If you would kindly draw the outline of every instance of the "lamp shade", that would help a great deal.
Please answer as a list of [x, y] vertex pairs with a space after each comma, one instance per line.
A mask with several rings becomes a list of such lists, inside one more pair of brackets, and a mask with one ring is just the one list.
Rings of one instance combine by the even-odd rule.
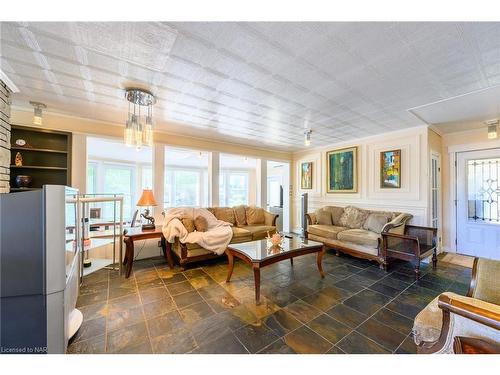
[[139, 206], [156, 206], [157, 204], [153, 194], [153, 191], [148, 189], [144, 189], [146, 190], [143, 190], [142, 194], [139, 200], [136, 205]]

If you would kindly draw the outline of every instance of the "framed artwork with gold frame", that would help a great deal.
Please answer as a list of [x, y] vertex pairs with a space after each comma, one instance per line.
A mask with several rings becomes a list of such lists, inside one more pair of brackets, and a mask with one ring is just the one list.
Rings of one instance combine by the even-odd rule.
[[330, 151], [326, 153], [327, 163], [327, 193], [356, 193], [358, 190], [357, 162], [358, 156], [358, 147], [354, 147], [346, 148]]

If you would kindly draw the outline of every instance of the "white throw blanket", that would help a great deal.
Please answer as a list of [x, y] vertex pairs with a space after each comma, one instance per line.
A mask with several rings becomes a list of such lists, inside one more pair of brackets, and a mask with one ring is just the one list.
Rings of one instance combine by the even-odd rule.
[[[195, 243], [207, 250], [212, 251], [219, 255], [224, 253], [232, 238], [233, 233], [231, 228], [231, 224], [217, 219], [212, 213], [205, 209], [201, 208], [171, 208], [165, 212], [165, 219], [162, 230], [164, 237], [168, 242], [173, 243], [178, 236], [180, 243]], [[207, 220], [208, 228], [206, 232], [200, 232], [196, 231], [189, 233], [181, 222], [182, 218], [190, 218], [194, 219], [199, 216], [203, 217]]]

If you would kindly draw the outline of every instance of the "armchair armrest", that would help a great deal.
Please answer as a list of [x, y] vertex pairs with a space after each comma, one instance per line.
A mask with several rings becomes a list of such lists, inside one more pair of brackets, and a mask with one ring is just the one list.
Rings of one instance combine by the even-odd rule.
[[313, 225], [316, 221], [316, 217], [315, 213], [308, 213], [305, 215], [308, 223], [308, 225]]
[[439, 296], [438, 305], [441, 309], [461, 316], [500, 331], [500, 306], [473, 298], [450, 293], [444, 293]]
[[414, 255], [420, 258], [420, 246], [419, 239], [416, 237], [401, 234], [386, 232], [381, 232], [382, 240], [382, 250], [385, 256], [387, 256], [387, 251], [394, 252]]
[[264, 211], [265, 221], [265, 225], [268, 226], [276, 226], [276, 223], [277, 219], [279, 216], [278, 214], [274, 214], [265, 210]]

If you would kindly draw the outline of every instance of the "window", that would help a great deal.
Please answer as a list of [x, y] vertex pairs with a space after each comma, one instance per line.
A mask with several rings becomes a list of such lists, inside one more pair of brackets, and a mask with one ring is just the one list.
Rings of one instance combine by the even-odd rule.
[[256, 196], [256, 189], [255, 180], [257, 160], [255, 159], [235, 155], [221, 154], [220, 159], [219, 192], [219, 206], [225, 206], [246, 205], [255, 204]]
[[500, 207], [499, 203], [500, 195], [500, 185], [499, 181], [500, 173], [500, 157], [493, 159], [476, 159], [467, 161], [468, 179], [467, 189], [468, 193], [468, 216], [469, 220], [496, 223], [500, 223]]
[[165, 177], [164, 192], [164, 208], [185, 206], [196, 207], [205, 207], [209, 205], [208, 190], [208, 154], [195, 150], [165, 147], [165, 162], [166, 160], [164, 179]]
[[[152, 188], [152, 152], [151, 148], [143, 148], [139, 151], [126, 147], [122, 142], [113, 140], [89, 137], [87, 140], [88, 159], [87, 170], [87, 194], [116, 194], [124, 196], [124, 220], [130, 221], [136, 209], [136, 203], [141, 195], [144, 188]], [[100, 203], [97, 207], [102, 207], [100, 220], [107, 221], [113, 220], [114, 214], [114, 203]]]

